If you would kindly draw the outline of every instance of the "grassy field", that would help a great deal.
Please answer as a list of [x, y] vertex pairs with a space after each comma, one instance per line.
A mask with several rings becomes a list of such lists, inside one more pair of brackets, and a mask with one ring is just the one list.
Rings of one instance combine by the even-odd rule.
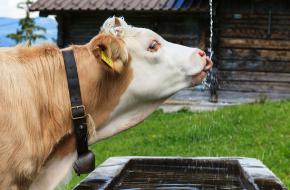
[[[254, 104], [230, 107], [223, 108], [215, 112], [191, 113], [186, 111], [182, 112], [166, 114], [161, 112], [156, 112], [138, 126], [112, 138], [98, 143], [91, 147], [96, 155], [98, 165], [109, 157], [114, 156], [136, 155], [145, 156], [232, 156], [253, 157], [262, 160], [282, 181], [290, 189], [290, 102], [275, 102], [277, 103]], [[83, 176], [79, 177], [74, 176], [70, 183], [63, 189], [70, 189], [80, 181]]]

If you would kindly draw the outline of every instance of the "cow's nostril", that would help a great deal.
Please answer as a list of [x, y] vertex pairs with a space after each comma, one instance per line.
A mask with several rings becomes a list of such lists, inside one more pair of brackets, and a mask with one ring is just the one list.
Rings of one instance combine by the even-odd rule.
[[205, 56], [205, 52], [203, 51], [199, 51], [198, 53], [201, 57]]

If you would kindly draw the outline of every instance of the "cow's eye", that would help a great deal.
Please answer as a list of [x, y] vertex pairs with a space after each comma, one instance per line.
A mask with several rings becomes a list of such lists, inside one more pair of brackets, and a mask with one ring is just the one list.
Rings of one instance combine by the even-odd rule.
[[147, 51], [151, 52], [155, 52], [159, 50], [157, 49], [159, 49], [161, 45], [160, 44], [157, 40], [153, 40], [147, 49]]

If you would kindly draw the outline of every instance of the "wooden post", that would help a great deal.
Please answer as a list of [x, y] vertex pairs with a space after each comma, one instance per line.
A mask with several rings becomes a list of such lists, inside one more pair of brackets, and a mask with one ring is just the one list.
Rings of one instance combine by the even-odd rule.
[[63, 24], [64, 26], [64, 21], [63, 16], [59, 15], [57, 15], [56, 18], [58, 25], [57, 41], [57, 45], [60, 47], [63, 47], [64, 46], [63, 39], [64, 35], [64, 31], [63, 26], [64, 28]]
[[70, 15], [62, 13], [63, 14], [58, 14], [56, 17], [56, 19], [58, 23], [58, 27], [57, 42], [58, 46], [62, 48], [66, 46], [67, 46], [67, 36], [68, 28], [70, 24]]
[[200, 31], [199, 34], [199, 39], [198, 46], [201, 50], [205, 50], [206, 48], [206, 31]]

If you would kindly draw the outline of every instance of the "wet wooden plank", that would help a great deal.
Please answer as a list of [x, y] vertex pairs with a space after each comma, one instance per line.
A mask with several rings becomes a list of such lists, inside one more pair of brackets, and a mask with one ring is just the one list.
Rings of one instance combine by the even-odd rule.
[[289, 40], [290, 38], [290, 31], [288, 30], [279, 30], [271, 31], [270, 37], [266, 29], [252, 29], [246, 28], [242, 29], [238, 28], [229, 28], [221, 30], [220, 35], [221, 37], [232, 38], [240, 38], [259, 39], [267, 39], [269, 38], [275, 40]]
[[220, 45], [221, 47], [236, 48], [247, 48], [270, 49], [289, 50], [290, 50], [290, 41], [280, 40], [270, 40], [252, 39], [244, 39], [226, 38], [220, 38]]
[[239, 91], [244, 92], [263, 92], [282, 93], [290, 93], [290, 83], [286, 83], [270, 82], [258, 82], [250, 81], [252, 82], [246, 81], [220, 81], [219, 88], [221, 90]]
[[221, 59], [226, 59], [235, 60], [233, 59], [240, 60], [248, 60], [267, 61], [274, 61], [289, 62], [290, 65], [290, 51], [282, 50], [271, 50], [249, 49], [229, 48], [220, 48], [219, 51], [219, 55]]
[[290, 73], [278, 73], [260, 72], [255, 72], [237, 71], [219, 71], [218, 74], [218, 79], [221, 80], [240, 81], [246, 81], [265, 82], [290, 82]]
[[[220, 20], [221, 24], [230, 25], [261, 25], [268, 26], [268, 17], [266, 18], [261, 19], [257, 18], [244, 19], [243, 16], [241, 19], [237, 19], [232, 17], [233, 18], [228, 18], [223, 20], [223, 19]], [[285, 17], [285, 19], [278, 19], [272, 18], [272, 23], [271, 21], [272, 26], [284, 26], [288, 24], [290, 24], [290, 17]]]
[[[242, 19], [268, 19], [269, 15], [264, 13], [256, 14], [250, 14], [236, 13], [240, 15]], [[273, 20], [277, 19], [279, 20], [284, 19], [286, 20], [290, 18], [290, 14], [288, 13], [289, 14], [283, 13], [275, 13], [271, 15]], [[225, 19], [229, 19], [233, 18], [234, 13], [226, 13], [221, 15], [221, 18]]]
[[258, 102], [262, 100], [272, 100], [270, 101], [277, 100], [283, 100], [290, 99], [290, 93], [264, 92], [248, 92], [234, 91], [222, 90], [218, 90], [219, 104], [224, 103], [230, 105], [234, 104], [238, 104], [249, 103]]
[[277, 73], [280, 72], [285, 73], [289, 73], [290, 71], [290, 62], [275, 62], [267, 61], [247, 60], [224, 60], [220, 59], [219, 62], [218, 66], [219, 70], [232, 71], [246, 71], [265, 72], [273, 72]]
[[[231, 24], [225, 23], [221, 23], [219, 27], [220, 27], [220, 29], [238, 28], [241, 29], [257, 29], [266, 30], [268, 29], [268, 25], [261, 23], [253, 24], [241, 23]], [[281, 30], [279, 31], [287, 30], [285, 31], [289, 30], [289, 28], [287, 24], [286, 25], [282, 25], [282, 24], [280, 25], [271, 25], [271, 29], [274, 30]]]

